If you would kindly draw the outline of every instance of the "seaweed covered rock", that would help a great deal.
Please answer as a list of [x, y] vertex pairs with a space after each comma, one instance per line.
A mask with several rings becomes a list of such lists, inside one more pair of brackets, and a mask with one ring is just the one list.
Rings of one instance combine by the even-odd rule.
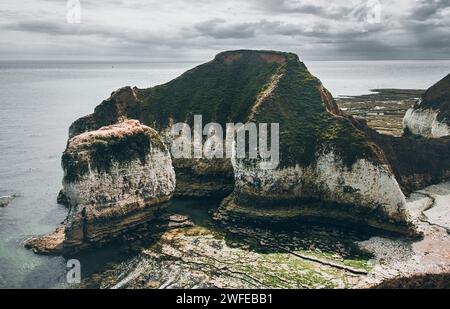
[[412, 108], [408, 110], [404, 118], [404, 128], [406, 133], [408, 133], [429, 138], [437, 138], [446, 136], [450, 136], [450, 74], [427, 90], [420, 101]]
[[361, 123], [341, 111], [331, 95], [317, 78], [313, 76], [295, 54], [270, 51], [239, 50], [220, 53], [211, 61], [188, 71], [172, 81], [149, 89], [123, 88], [95, 109], [94, 114], [76, 121], [71, 128], [71, 134], [74, 135], [128, 118], [134, 118], [157, 129], [164, 136], [164, 140], [170, 144], [169, 129], [173, 123], [184, 122], [192, 126], [195, 115], [202, 115], [204, 123], [215, 122], [225, 127], [225, 123], [280, 123], [280, 161], [276, 170], [266, 170], [255, 168], [258, 160], [209, 161], [195, 160], [174, 160], [179, 194], [209, 196], [219, 193], [223, 195], [233, 192], [220, 209], [218, 218], [266, 218], [270, 220], [290, 218], [324, 218], [334, 221], [353, 222], [408, 233], [412, 230], [405, 211], [405, 199], [384, 153], [362, 127]]
[[[169, 152], [154, 129], [141, 125], [137, 120], [129, 120], [118, 124], [104, 127], [98, 130], [84, 133], [70, 139], [62, 158], [62, 165], [64, 170], [63, 189], [65, 197], [70, 207], [62, 245], [57, 247], [53, 241], [62, 237], [51, 235], [28, 243], [35, 243], [38, 247], [29, 246], [39, 252], [45, 252], [45, 243], [49, 243], [53, 247], [59, 250], [74, 250], [108, 241], [153, 219], [164, 204], [172, 197], [175, 186], [175, 174]], [[58, 231], [58, 236], [63, 232]]]

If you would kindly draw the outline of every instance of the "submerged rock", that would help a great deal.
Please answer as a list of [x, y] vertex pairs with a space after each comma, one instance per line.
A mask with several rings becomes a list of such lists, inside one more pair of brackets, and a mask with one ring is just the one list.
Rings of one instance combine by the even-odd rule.
[[70, 205], [70, 203], [63, 189], [59, 191], [57, 198], [57, 203], [61, 205], [68, 206]]
[[389, 163], [383, 151], [365, 130], [365, 125], [341, 111], [331, 95], [316, 77], [312, 76], [296, 54], [268, 51], [254, 51], [242, 50], [221, 53], [212, 61], [194, 68], [169, 83], [148, 89], [122, 88], [97, 107], [93, 114], [80, 119], [71, 126], [70, 132], [72, 136], [129, 118], [137, 119], [159, 130], [170, 146], [168, 130], [174, 122], [184, 122], [193, 125], [193, 115], [202, 115], [204, 123], [215, 122], [224, 126], [229, 122], [280, 123], [280, 164], [276, 170], [262, 170], [254, 167], [259, 162], [242, 160], [229, 161], [173, 160], [177, 178], [177, 195], [203, 196], [226, 195], [235, 190], [222, 206], [220, 213], [222, 219], [233, 217], [239, 217], [245, 221], [246, 215], [258, 217], [269, 207], [276, 205], [271, 213], [278, 213], [280, 219], [287, 213], [290, 220], [293, 212], [286, 212], [286, 208], [293, 209], [296, 217], [320, 218], [373, 226], [404, 233], [410, 233], [412, 228], [405, 212], [405, 198]]
[[0, 199], [0, 208], [6, 207], [7, 206], [14, 200], [15, 196], [13, 195], [9, 195], [7, 196], [1, 196]]
[[404, 120], [404, 128], [406, 133], [408, 133], [429, 138], [437, 138], [446, 136], [450, 136], [450, 74], [433, 86], [429, 88], [422, 98], [414, 107], [407, 111]]
[[[69, 213], [64, 231], [64, 238], [49, 236], [45, 236], [39, 240], [28, 242], [28, 246], [39, 252], [56, 250], [71, 251], [109, 241], [129, 230], [137, 227], [153, 219], [164, 203], [171, 198], [175, 187], [175, 175], [168, 150], [164, 145], [155, 130], [142, 125], [137, 120], [129, 120], [118, 124], [105, 127], [98, 130], [81, 134], [70, 139], [63, 155], [62, 162], [64, 172], [63, 191], [70, 205]], [[63, 241], [62, 245], [54, 245], [55, 239]]]

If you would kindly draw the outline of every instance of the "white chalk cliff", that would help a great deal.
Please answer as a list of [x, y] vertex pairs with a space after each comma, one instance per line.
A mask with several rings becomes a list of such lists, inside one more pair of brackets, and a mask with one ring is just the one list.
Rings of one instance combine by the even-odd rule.
[[[332, 152], [317, 154], [317, 160], [314, 164], [304, 167], [299, 166], [267, 170], [260, 169], [256, 164], [246, 164], [244, 160], [232, 159], [235, 176], [235, 194], [239, 196], [237, 204], [243, 203], [245, 208], [246, 201], [258, 201], [264, 204], [261, 198], [272, 203], [281, 205], [285, 203], [298, 208], [287, 215], [290, 216], [309, 216], [334, 220], [368, 224], [373, 227], [382, 228], [401, 232], [405, 232], [410, 221], [406, 211], [406, 199], [397, 181], [388, 166], [375, 164], [365, 159], [360, 159], [349, 168], [336, 153]], [[316, 204], [312, 209], [306, 201], [319, 200], [325, 203], [329, 203], [331, 208], [320, 209]], [[263, 205], [255, 214], [264, 216]], [[352, 205], [351, 208], [342, 208], [337, 204], [346, 205]], [[227, 208], [226, 202], [223, 208]]]
[[404, 118], [403, 123], [404, 128], [407, 128], [412, 134], [421, 136], [429, 138], [438, 138], [450, 135], [450, 128], [446, 123], [442, 122], [437, 119], [439, 112], [438, 110], [428, 109], [419, 109], [410, 108], [407, 112]]
[[429, 138], [438, 138], [448, 136], [450, 136], [450, 74], [443, 79], [428, 89], [421, 99], [414, 107], [408, 110], [404, 118], [403, 123], [405, 131], [412, 134]]
[[[54, 250], [75, 250], [111, 240], [127, 231], [145, 223], [154, 218], [163, 203], [171, 198], [175, 188], [175, 174], [169, 152], [162, 142], [158, 134], [152, 129], [141, 124], [135, 120], [129, 120], [122, 123], [105, 127], [98, 130], [84, 133], [70, 139], [63, 157], [63, 166], [65, 174], [63, 182], [63, 191], [68, 201], [70, 209], [65, 227], [43, 238], [30, 241], [28, 246], [39, 252], [52, 251], [45, 247], [50, 244]], [[62, 242], [56, 245], [49, 240], [57, 238]]]

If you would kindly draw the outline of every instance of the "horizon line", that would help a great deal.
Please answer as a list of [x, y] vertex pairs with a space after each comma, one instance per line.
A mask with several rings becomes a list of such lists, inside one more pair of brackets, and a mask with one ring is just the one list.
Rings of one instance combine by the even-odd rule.
[[[91, 62], [102, 63], [100, 62], [109, 63], [113, 62], [120, 63], [188, 63], [203, 63], [209, 60], [201, 59], [197, 59], [175, 60], [166, 59], [156, 60], [141, 58], [143, 59], [119, 59], [115, 58], [107, 59], [95, 59], [73, 58], [50, 59], [40, 58], [35, 59], [31, 58], [11, 58], [9, 59], [0, 59], [0, 62], [51, 62], [55, 63], [68, 62], [72, 62], [77, 63], [84, 62], [88, 63]], [[300, 59], [301, 62], [367, 62], [400, 61], [450, 61], [450, 58], [446, 59], [430, 59], [419, 58], [415, 59], [349, 59], [322, 59], [324, 60], [316, 59], [304, 60]]]

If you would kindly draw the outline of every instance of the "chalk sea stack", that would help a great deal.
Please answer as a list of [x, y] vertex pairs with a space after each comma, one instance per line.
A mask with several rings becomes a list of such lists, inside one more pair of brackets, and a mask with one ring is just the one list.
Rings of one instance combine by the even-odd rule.
[[194, 115], [203, 115], [203, 123], [216, 122], [225, 127], [225, 123], [280, 123], [280, 164], [276, 170], [260, 170], [254, 168], [255, 162], [222, 159], [212, 160], [172, 160], [178, 180], [175, 194], [182, 196], [225, 196], [232, 193], [225, 201], [215, 217], [221, 220], [237, 218], [275, 221], [279, 219], [314, 218], [362, 224], [410, 234], [412, 228], [405, 211], [405, 198], [383, 151], [366, 131], [364, 125], [340, 110], [333, 98], [317, 78], [313, 76], [295, 54], [270, 51], [256, 51], [241, 50], [220, 53], [211, 61], [188, 71], [179, 77], [165, 84], [146, 89], [126, 87], [114, 92], [111, 97], [98, 106], [93, 113], [76, 121], [70, 128], [70, 135], [74, 136], [128, 119], [135, 119], [157, 130], [167, 144], [171, 143], [168, 130], [173, 123], [184, 122], [192, 126]]
[[175, 176], [169, 152], [156, 131], [133, 120], [127, 120], [118, 124], [108, 126], [78, 135], [70, 139], [62, 158], [62, 165], [64, 170], [63, 191], [70, 208], [66, 226], [49, 235], [28, 241], [26, 245], [42, 253], [76, 250], [109, 241], [129, 230], [149, 221], [173, 195], [175, 184]]
[[444, 78], [426, 91], [421, 100], [412, 108], [406, 113], [404, 120], [404, 125], [405, 133], [431, 138], [436, 138], [450, 136], [450, 74]]

